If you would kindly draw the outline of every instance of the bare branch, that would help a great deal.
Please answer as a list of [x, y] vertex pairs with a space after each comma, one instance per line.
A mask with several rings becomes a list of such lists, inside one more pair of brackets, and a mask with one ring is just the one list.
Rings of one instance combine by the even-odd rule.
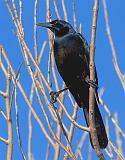
[[20, 10], [19, 15], [20, 19], [20, 23], [22, 27], [22, 4], [23, 4], [22, 0], [19, 1]]
[[120, 160], [124, 160], [125, 158], [124, 156], [123, 158], [123, 156], [120, 152], [110, 140], [109, 139], [109, 143], [114, 150], [118, 156]]
[[65, 4], [65, 0], [60, 1], [62, 2], [62, 6], [64, 15], [65, 21], [69, 22], [68, 21], [68, 18], [66, 8]]
[[59, 13], [56, 0], [53, 0], [54, 4], [55, 11], [56, 13], [57, 19], [61, 19]]
[[87, 135], [87, 134], [88, 133], [84, 132], [78, 144], [77, 145], [75, 153], [76, 157], [77, 159], [80, 151], [81, 153], [81, 150], [82, 148]]
[[[116, 134], [116, 139], [118, 147], [118, 148], [121, 154], [123, 154], [123, 150], [122, 143], [121, 136], [118, 130], [116, 129], [118, 128], [115, 128]], [[119, 124], [118, 121], [118, 114], [116, 112], [114, 115], [114, 118], [117, 123], [118, 124]]]
[[0, 106], [0, 112], [3, 116], [5, 119], [6, 121], [7, 119], [6, 115]]
[[8, 144], [8, 140], [4, 139], [5, 138], [0, 137], [0, 141], [6, 144], [7, 146]]
[[[100, 149], [99, 143], [97, 137], [97, 132], [95, 126], [95, 121], [94, 104], [95, 92], [95, 88], [92, 88], [90, 85], [89, 96], [89, 122], [90, 132], [92, 139], [93, 145], [97, 155], [100, 159], [104, 159], [104, 157]], [[92, 31], [91, 37], [90, 52], [90, 60], [89, 64], [90, 70], [90, 80], [94, 81], [95, 79], [95, 73], [94, 56], [95, 47], [96, 31], [97, 22], [98, 10], [99, 2], [100, 1], [96, 0], [94, 2], [93, 12], [93, 16]]]
[[6, 94], [7, 94], [6, 99], [6, 109], [7, 119], [8, 133], [8, 140], [7, 155], [7, 160], [11, 160], [12, 158], [12, 125], [11, 112], [10, 97], [10, 67], [8, 67], [7, 83]]
[[36, 26], [37, 20], [37, 10], [38, 0], [35, 0], [34, 3], [34, 48], [36, 63], [38, 60], [38, 51], [37, 38], [37, 24]]
[[[30, 103], [24, 90], [20, 83], [18, 81], [17, 85], [19, 88], [24, 98], [24, 99], [29, 107], [34, 117], [40, 126], [47, 139], [48, 139], [53, 146], [55, 146], [54, 142], [53, 141], [50, 137], [46, 131], [46, 130], [42, 122], [37, 114]], [[6, 53], [3, 47], [2, 49], [2, 53], [7, 62], [10, 67], [11, 71], [13, 77], [16, 78], [16, 75], [9, 61]]]
[[0, 96], [4, 96], [2, 97], [6, 98], [6, 93], [0, 90]]
[[[18, 139], [19, 147], [20, 148], [23, 160], [27, 160], [26, 159], [22, 146], [20, 133], [19, 122], [18, 118], [19, 120], [18, 110], [17, 97], [16, 87], [15, 89], [15, 104], [16, 118], [16, 127], [17, 135]], [[16, 85], [16, 84], [15, 83], [15, 85]]]
[[76, 15], [75, 4], [75, 0], [73, 0], [72, 5], [73, 10], [72, 8], [73, 12], [73, 16], [74, 24], [74, 28], [77, 32], [77, 28]]
[[119, 125], [116, 121], [108, 108], [102, 99], [99, 97], [99, 101], [102, 107], [103, 106], [105, 110], [106, 111], [108, 116], [111, 120], [117, 129], [120, 134], [125, 138], [125, 132], [123, 132], [123, 131]]
[[[69, 142], [71, 143], [72, 141], [72, 139], [74, 131], [75, 125], [72, 123], [71, 123], [69, 132], [68, 137]], [[72, 119], [76, 120], [77, 116], [78, 109], [78, 105], [76, 104], [74, 107], [74, 111], [72, 117]], [[68, 160], [69, 157], [66, 153], [64, 156], [64, 160]], [[67, 148], [68, 150], [68, 146], [67, 144]]]

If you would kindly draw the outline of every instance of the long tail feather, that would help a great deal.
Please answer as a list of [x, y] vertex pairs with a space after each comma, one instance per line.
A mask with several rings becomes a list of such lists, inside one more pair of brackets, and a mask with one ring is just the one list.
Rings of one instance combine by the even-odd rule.
[[[104, 124], [102, 118], [101, 114], [98, 107], [96, 100], [95, 102], [95, 107], [94, 105], [95, 113], [95, 124], [97, 132], [97, 137], [99, 142], [100, 148], [104, 149], [104, 147], [105, 149], [108, 143], [108, 140]], [[88, 108], [83, 108], [84, 113], [87, 125], [88, 127], [89, 125], [89, 112]], [[92, 147], [93, 147], [93, 145], [92, 140], [90, 135], [90, 139]]]

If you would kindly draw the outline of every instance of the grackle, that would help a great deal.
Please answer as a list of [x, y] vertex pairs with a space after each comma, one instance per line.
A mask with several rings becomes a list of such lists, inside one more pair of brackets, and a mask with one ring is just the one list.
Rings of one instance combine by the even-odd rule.
[[[89, 125], [89, 86], [93, 84], [96, 88], [96, 92], [97, 92], [97, 88], [94, 84], [98, 85], [98, 81], [96, 69], [95, 70], [95, 76], [96, 78], [95, 83], [89, 80], [89, 59], [90, 49], [88, 44], [84, 37], [79, 33], [77, 33], [69, 23], [62, 20], [53, 20], [55, 21], [44, 23], [39, 23], [36, 25], [40, 26], [45, 27], [51, 30], [54, 34], [55, 35], [54, 40], [54, 54], [55, 60], [57, 67], [58, 70], [68, 89], [69, 89], [73, 96], [79, 107], [83, 108], [84, 113], [87, 125], [88, 127]], [[97, 132], [97, 136], [100, 147], [101, 149], [106, 148], [107, 144], [108, 144], [108, 140], [107, 136], [103, 122], [97, 103], [96, 98], [95, 99], [94, 109], [95, 113], [95, 124]], [[93, 148], [93, 144], [90, 135], [90, 140]]]

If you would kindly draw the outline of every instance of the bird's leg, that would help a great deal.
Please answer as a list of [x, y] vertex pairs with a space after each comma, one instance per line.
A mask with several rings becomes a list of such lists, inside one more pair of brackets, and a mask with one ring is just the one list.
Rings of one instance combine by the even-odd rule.
[[89, 76], [86, 76], [85, 80], [87, 84], [88, 83], [91, 87], [98, 89], [98, 85], [97, 85], [96, 81], [91, 80], [90, 81]]
[[68, 89], [68, 87], [67, 87], [63, 89], [58, 91], [51, 91], [50, 94], [51, 98], [51, 102], [52, 104], [56, 102], [58, 97], [60, 94]]

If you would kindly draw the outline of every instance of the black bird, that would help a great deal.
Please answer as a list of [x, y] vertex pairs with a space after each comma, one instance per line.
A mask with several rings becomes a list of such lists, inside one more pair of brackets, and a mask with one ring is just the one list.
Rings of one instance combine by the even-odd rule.
[[[79, 107], [83, 108], [84, 113], [87, 125], [88, 127], [89, 125], [89, 85], [90, 87], [89, 80], [89, 56], [90, 52], [88, 43], [87, 42], [83, 36], [79, 33], [77, 33], [69, 23], [62, 20], [53, 20], [55, 21], [44, 23], [38, 23], [37, 25], [48, 28], [49, 29], [53, 32], [55, 36], [54, 41], [54, 54], [55, 60], [57, 67], [58, 70], [68, 89], [69, 89], [73, 96]], [[95, 113], [95, 122], [97, 133], [98, 140], [99, 142], [100, 148], [106, 148], [108, 141], [107, 135], [105, 129], [101, 115], [95, 97], [95, 103], [94, 107]], [[95, 70], [96, 76], [96, 80], [97, 86], [98, 84], [97, 74]], [[90, 135], [90, 140], [93, 148], [93, 145], [91, 140], [91, 136]]]

